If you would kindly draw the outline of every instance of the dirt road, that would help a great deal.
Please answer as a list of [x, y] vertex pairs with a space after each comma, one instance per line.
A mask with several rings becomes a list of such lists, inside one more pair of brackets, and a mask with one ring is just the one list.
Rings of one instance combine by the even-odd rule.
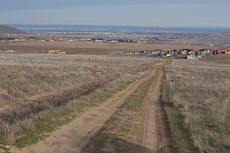
[[[126, 102], [123, 106], [118, 112], [114, 114], [101, 131], [99, 131], [97, 135], [92, 138], [89, 144], [84, 148], [83, 153], [106, 152], [114, 153], [118, 152], [127, 153], [171, 153], [175, 152], [172, 146], [172, 142], [166, 116], [163, 105], [160, 100], [161, 92], [161, 87], [162, 71], [159, 74], [151, 85], [145, 98], [143, 106], [138, 109], [130, 110], [126, 108], [130, 102]], [[141, 92], [141, 88], [133, 93], [133, 96], [139, 96]]]
[[137, 146], [133, 151], [133, 152], [140, 153], [171, 153], [173, 152], [172, 147], [170, 133], [170, 131], [167, 124], [167, 119], [164, 110], [163, 105], [162, 105], [160, 100], [161, 90], [161, 84], [162, 72], [158, 77], [149, 89], [148, 94], [145, 100], [145, 104], [135, 116], [135, 117], [132, 122], [133, 122], [131, 130], [128, 135], [131, 138], [128, 140]]
[[[88, 109], [84, 114], [77, 118], [69, 124], [58, 129], [49, 136], [45, 140], [41, 141], [37, 144], [24, 148], [21, 151], [17, 150], [11, 151], [17, 153], [66, 153], [89, 152], [100, 152], [93, 143], [100, 142], [97, 138], [101, 131], [105, 130], [106, 125], [115, 124], [111, 119], [116, 116], [120, 116], [122, 112], [125, 113], [123, 119], [128, 120], [126, 121], [131, 126], [130, 130], [122, 139], [128, 143], [128, 145], [122, 147], [127, 147], [128, 150], [122, 152], [149, 152], [153, 153], [158, 152], [170, 152], [171, 144], [170, 135], [166, 133], [168, 133], [168, 129], [160, 126], [166, 126], [160, 123], [163, 116], [162, 111], [161, 105], [159, 103], [161, 80], [161, 73], [156, 79], [151, 87], [145, 100], [146, 102], [140, 110], [136, 112], [127, 113], [131, 111], [123, 112], [125, 106], [130, 99], [130, 98], [134, 96], [143, 85], [155, 75], [156, 69], [152, 73], [137, 81], [132, 84], [127, 88], [125, 90], [121, 91], [111, 98], [106, 102], [98, 106]], [[109, 152], [117, 152], [116, 150], [109, 148]], [[162, 123], [165, 122], [163, 117]], [[130, 116], [133, 120], [129, 120]], [[103, 149], [104, 146], [99, 146]]]

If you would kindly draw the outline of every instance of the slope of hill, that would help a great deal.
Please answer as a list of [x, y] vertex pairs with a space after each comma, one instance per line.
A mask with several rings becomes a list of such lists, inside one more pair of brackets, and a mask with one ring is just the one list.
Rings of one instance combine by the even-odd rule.
[[27, 33], [23, 31], [16, 28], [11, 27], [3, 25], [0, 25], [0, 34], [6, 33], [11, 34], [25, 34]]

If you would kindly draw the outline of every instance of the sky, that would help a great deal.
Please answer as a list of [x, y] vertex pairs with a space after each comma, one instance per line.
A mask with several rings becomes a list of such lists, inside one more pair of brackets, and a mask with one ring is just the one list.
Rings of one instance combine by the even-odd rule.
[[76, 25], [124, 25], [143, 26], [166, 27], [208, 27], [230, 27], [230, 0], [0, 0], [0, 24], [59, 24], [63, 25], [67, 24]]

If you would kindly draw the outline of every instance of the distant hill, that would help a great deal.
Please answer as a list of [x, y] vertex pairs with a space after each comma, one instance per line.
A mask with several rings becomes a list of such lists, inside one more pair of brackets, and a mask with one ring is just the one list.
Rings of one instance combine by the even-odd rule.
[[27, 34], [27, 33], [23, 31], [16, 28], [10, 27], [11, 26], [0, 25], [0, 34], [8, 33], [9, 34]]
[[208, 34], [213, 34], [217, 33], [230, 32], [230, 27], [164, 27], [138, 26], [134, 26], [104, 25], [43, 25], [15, 24], [11, 24], [8, 26], [19, 28], [30, 33], [37, 33], [42, 34], [40, 33], [59, 32], [155, 32], [176, 33], [189, 33]]

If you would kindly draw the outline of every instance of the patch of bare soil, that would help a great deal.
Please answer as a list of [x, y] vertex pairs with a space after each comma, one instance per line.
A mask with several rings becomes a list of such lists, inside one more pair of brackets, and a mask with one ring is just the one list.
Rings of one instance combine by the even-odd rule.
[[[167, 118], [164, 109], [164, 107], [160, 100], [161, 90], [161, 84], [162, 72], [160, 74], [151, 86], [146, 97], [144, 106], [139, 109], [139, 111], [131, 110], [126, 109], [126, 105], [128, 101], [121, 106], [119, 111], [117, 111], [105, 125], [104, 128], [99, 131], [96, 136], [93, 137], [88, 145], [84, 148], [83, 153], [107, 152], [114, 153], [118, 152], [127, 153], [171, 153], [175, 152], [172, 146], [172, 142], [169, 128], [167, 122]], [[138, 95], [138, 89], [132, 95]]]

